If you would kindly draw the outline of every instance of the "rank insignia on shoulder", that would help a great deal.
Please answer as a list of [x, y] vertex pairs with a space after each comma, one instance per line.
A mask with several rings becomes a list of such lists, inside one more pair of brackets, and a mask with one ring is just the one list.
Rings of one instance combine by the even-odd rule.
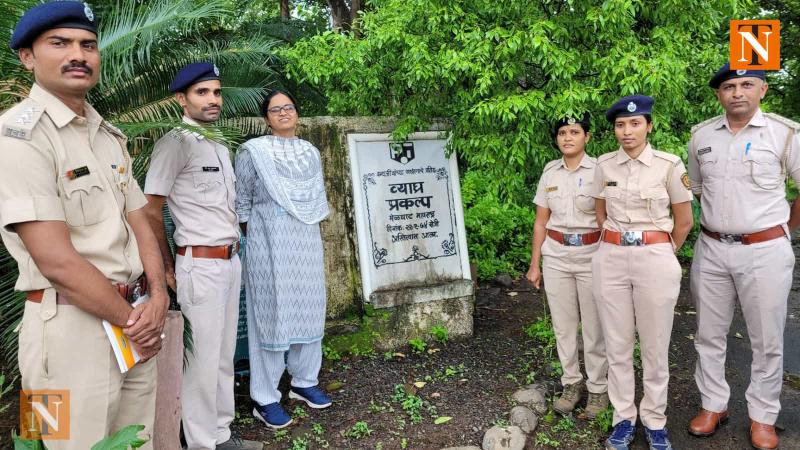
[[215, 166], [204, 166], [206, 167], [202, 167], [202, 171], [205, 172], [219, 172], [219, 167]]
[[66, 172], [66, 177], [70, 179], [71, 180], [73, 180], [80, 177], [85, 176], [90, 174], [90, 171], [87, 166], [83, 166], [78, 168], [70, 170]]
[[702, 155], [708, 153], [709, 153], [713, 150], [712, 149], [711, 147], [705, 147], [703, 148], [698, 150], [698, 155]]
[[549, 193], [550, 192], [557, 191], [558, 187], [559, 186], [550, 186], [545, 188], [545, 191]]
[[688, 173], [684, 172], [682, 176], [681, 177], [681, 181], [687, 190], [691, 190], [691, 184], [690, 179]]
[[617, 186], [617, 182], [615, 181], [606, 181], [605, 184], [605, 186]]

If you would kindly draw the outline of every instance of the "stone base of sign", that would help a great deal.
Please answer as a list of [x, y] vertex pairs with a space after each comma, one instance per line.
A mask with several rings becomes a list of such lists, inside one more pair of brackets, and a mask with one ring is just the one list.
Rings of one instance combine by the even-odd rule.
[[406, 288], [388, 291], [375, 292], [370, 297], [371, 302], [378, 310], [383, 319], [379, 338], [376, 342], [377, 350], [385, 351], [406, 345], [409, 339], [418, 338], [429, 340], [431, 326], [440, 325], [447, 329], [450, 338], [469, 337], [473, 334], [474, 294], [472, 280], [459, 280], [430, 286]]

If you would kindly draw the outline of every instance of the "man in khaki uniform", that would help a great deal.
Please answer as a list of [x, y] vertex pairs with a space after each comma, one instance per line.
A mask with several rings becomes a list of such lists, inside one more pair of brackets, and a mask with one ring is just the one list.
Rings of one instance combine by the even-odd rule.
[[[592, 189], [596, 160], [585, 154], [585, 146], [590, 138], [590, 120], [587, 113], [579, 121], [569, 117], [558, 121], [554, 127], [553, 135], [562, 157], [547, 164], [539, 181], [534, 201], [537, 206], [532, 245], [532, 257], [528, 278], [538, 289], [543, 277], [557, 343], [557, 349], [563, 372], [561, 379], [563, 393], [554, 404], [554, 409], [561, 414], [571, 413], [588, 389], [589, 394], [585, 411], [585, 417], [593, 418], [608, 406], [607, 385], [607, 363], [602, 331], [592, 291], [591, 259], [599, 246], [600, 232], [596, 219]], [[585, 384], [579, 365], [578, 329], [581, 333], [587, 378]], [[539, 260], [543, 259], [541, 272], [539, 268]]]
[[[141, 436], [150, 438], [154, 421], [156, 370], [154, 356], [160, 348], [168, 299], [157, 245], [144, 213], [145, 198], [131, 174], [131, 159], [126, 150], [124, 134], [106, 122], [85, 100], [86, 94], [97, 82], [101, 70], [94, 17], [89, 7], [77, 2], [53, 2], [36, 6], [25, 13], [16, 26], [11, 43], [25, 67], [33, 72], [35, 82], [28, 97], [0, 117], [0, 216], [2, 241], [19, 265], [19, 277], [14, 289], [26, 292], [27, 299], [19, 333], [19, 364], [24, 392], [35, 396], [38, 390], [69, 390], [69, 438], [49, 439], [54, 428], [39, 424], [46, 447], [52, 450], [87, 450], [101, 439], [132, 423], [146, 426]], [[122, 374], [101, 321], [105, 320], [124, 329], [144, 360]], [[149, 284], [150, 301], [133, 308], [129, 303], [144, 294]], [[150, 443], [141, 448], [153, 449]]]
[[643, 369], [643, 395], [638, 412], [651, 450], [670, 450], [671, 446], [665, 426], [669, 375], [669, 349], [675, 304], [679, 294], [682, 271], [674, 251], [683, 244], [692, 225], [691, 196], [688, 177], [681, 159], [675, 155], [654, 150], [646, 139], [652, 129], [651, 110], [654, 101], [651, 97], [637, 95], [622, 98], [607, 111], [606, 118], [613, 123], [620, 150], [599, 156], [594, 182], [598, 222], [604, 229], [602, 242], [592, 261], [594, 294], [603, 329], [609, 366], [609, 397], [614, 409], [614, 430], [605, 447], [614, 450], [628, 449], [634, 437], [637, 412], [635, 402], [635, 373], [633, 367], [634, 333], [638, 333]]
[[[186, 367], [182, 388], [182, 422], [188, 450], [256, 448], [247, 443], [236, 445], [231, 439], [230, 425], [234, 417], [234, 372], [233, 361], [237, 332], [241, 278], [241, 266], [238, 254], [238, 220], [235, 210], [235, 177], [228, 149], [223, 145], [198, 133], [182, 129], [175, 129], [156, 142], [145, 184], [145, 192], [148, 198], [148, 215], [160, 242], [168, 285], [177, 290], [179, 305], [192, 326], [194, 349]], [[211, 62], [188, 64], [179, 71], [170, 87], [184, 111], [183, 122], [194, 127], [208, 126], [219, 118], [222, 105], [221, 85], [218, 68]], [[174, 237], [178, 256], [174, 263], [166, 240], [161, 211], [166, 200], [176, 226]]]
[[778, 115], [761, 112], [759, 105], [767, 90], [763, 71], [731, 71], [726, 64], [709, 82], [725, 111], [724, 115], [713, 118], [694, 127], [689, 145], [689, 170], [694, 194], [700, 199], [702, 208], [702, 233], [696, 244], [691, 271], [691, 288], [697, 310], [697, 329], [695, 344], [698, 355], [695, 377], [702, 400], [702, 410], [689, 426], [690, 434], [710, 437], [726, 419], [730, 390], [725, 380], [726, 342], [736, 300], [740, 303], [746, 323], [753, 353], [750, 384], [745, 395], [751, 424], [751, 441], [756, 448], [773, 449], [779, 445], [773, 426], [779, 413], [783, 370], [783, 336], [795, 259], [789, 237], [800, 221], [800, 202], [795, 201], [791, 208], [786, 200], [785, 182], [788, 175], [800, 184], [800, 125]]

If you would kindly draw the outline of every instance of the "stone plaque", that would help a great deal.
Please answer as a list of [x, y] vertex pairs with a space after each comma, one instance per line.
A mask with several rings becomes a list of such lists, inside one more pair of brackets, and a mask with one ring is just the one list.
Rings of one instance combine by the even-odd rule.
[[[374, 299], [373, 292], [439, 284], [450, 281], [470, 279], [456, 156], [446, 157], [445, 152], [446, 141], [436, 131], [412, 134], [406, 142], [392, 142], [388, 134], [352, 134], [348, 135], [357, 229], [364, 298], [368, 302]], [[391, 306], [375, 304], [376, 307]]]

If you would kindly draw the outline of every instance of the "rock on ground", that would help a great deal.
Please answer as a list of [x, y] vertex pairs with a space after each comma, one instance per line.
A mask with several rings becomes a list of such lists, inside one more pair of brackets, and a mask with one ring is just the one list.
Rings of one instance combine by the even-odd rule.
[[526, 442], [526, 436], [522, 430], [516, 426], [503, 427], [495, 426], [485, 432], [482, 446], [482, 450], [523, 450]]
[[517, 426], [526, 434], [531, 434], [536, 428], [538, 424], [538, 419], [532, 410], [524, 406], [515, 406], [510, 412], [510, 424]]
[[513, 394], [513, 399], [518, 403], [529, 407], [537, 414], [541, 415], [547, 413], [547, 406], [545, 398], [539, 390], [535, 389], [521, 389]]

